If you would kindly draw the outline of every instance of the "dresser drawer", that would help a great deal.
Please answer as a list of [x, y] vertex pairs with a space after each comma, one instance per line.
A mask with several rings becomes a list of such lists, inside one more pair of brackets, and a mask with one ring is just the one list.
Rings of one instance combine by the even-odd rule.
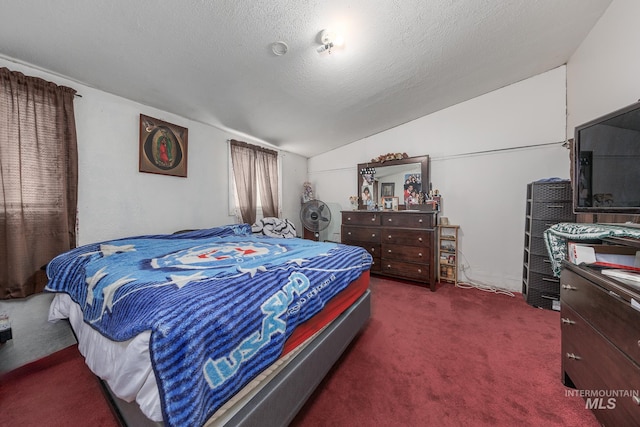
[[556, 202], [533, 202], [531, 216], [536, 219], [549, 220], [554, 220], [557, 222], [561, 222], [565, 221], [570, 222], [574, 220], [572, 201], [560, 201]]
[[381, 249], [379, 244], [375, 242], [369, 242], [357, 241], [353, 240], [348, 242], [343, 239], [343, 243], [364, 248], [368, 252], [370, 253], [372, 257], [380, 257]]
[[[578, 390], [583, 390], [587, 393], [591, 392], [594, 396], [587, 396], [592, 409], [599, 421], [605, 425], [618, 426], [640, 426], [640, 407], [631, 393], [621, 394], [617, 396], [610, 394], [615, 391], [625, 392], [637, 392], [640, 388], [640, 368], [632, 362], [622, 353], [591, 327], [588, 322], [569, 307], [562, 305], [561, 311], [562, 355], [562, 364], [564, 372], [571, 378]], [[605, 393], [601, 400], [593, 399], [599, 397], [599, 393]]]
[[381, 261], [380, 257], [373, 257], [372, 263], [370, 269], [371, 272], [375, 273], [379, 273], [381, 270]]
[[[550, 220], [539, 220], [535, 219], [530, 222], [532, 223], [531, 228], [531, 237], [537, 237], [542, 238], [545, 231], [552, 226], [558, 223], [560, 221]], [[570, 222], [574, 221], [572, 218]]]
[[572, 201], [572, 188], [570, 182], [559, 183], [533, 183], [532, 188], [532, 198], [537, 201]]
[[434, 215], [432, 214], [407, 212], [383, 212], [381, 215], [381, 223], [383, 227], [396, 227], [419, 228], [432, 228], [435, 226], [434, 221]]
[[342, 211], [342, 225], [380, 225], [380, 213], [376, 212], [362, 211]]
[[418, 246], [428, 248], [433, 248], [433, 242], [434, 232], [426, 230], [399, 229], [388, 227], [383, 227], [381, 235], [381, 242], [403, 245]]
[[342, 236], [342, 242], [345, 243], [350, 244], [350, 242], [372, 242], [376, 243], [380, 242], [380, 236], [381, 228], [374, 228], [353, 226], [349, 226], [343, 225], [341, 230]]
[[380, 272], [380, 254], [381, 252], [380, 248], [380, 244], [375, 242], [368, 242], [353, 240], [345, 239], [343, 234], [342, 243], [344, 244], [361, 247], [367, 251], [373, 257], [372, 264], [370, 270], [372, 272]]
[[381, 246], [381, 256], [383, 259], [391, 259], [412, 262], [429, 264], [432, 257], [432, 250], [428, 247], [410, 246], [391, 244], [383, 243]]
[[[551, 261], [547, 255], [543, 255], [531, 254], [529, 258], [529, 267], [531, 271], [543, 274], [543, 275], [553, 277], [553, 270], [551, 266]], [[556, 278], [554, 278], [555, 282], [560, 281]]]
[[381, 261], [381, 272], [387, 274], [422, 282], [429, 282], [431, 276], [430, 271], [431, 266], [428, 264], [422, 264], [406, 262], [382, 258]]
[[[432, 292], [436, 290], [436, 271], [434, 250], [435, 244], [435, 224], [436, 214], [432, 212], [420, 211], [411, 212], [401, 211], [363, 211], [341, 211], [342, 219], [341, 234], [342, 243], [365, 248], [373, 257], [371, 272], [381, 275], [414, 281], [427, 284]], [[386, 254], [382, 251], [382, 242], [385, 246]]]
[[543, 274], [530, 271], [528, 281], [529, 287], [544, 291], [548, 293], [552, 293], [559, 297], [560, 291], [560, 280], [552, 275], [551, 273], [547, 274]]
[[545, 245], [543, 237], [533, 237], [525, 236], [525, 244], [529, 249], [530, 253], [543, 256], [547, 255], [548, 257], [548, 252]]
[[562, 305], [568, 305], [577, 313], [590, 321], [594, 328], [607, 337], [616, 346], [626, 353], [632, 359], [640, 365], [640, 312], [632, 308], [630, 304], [609, 291], [566, 269], [563, 269], [560, 284], [560, 288]]

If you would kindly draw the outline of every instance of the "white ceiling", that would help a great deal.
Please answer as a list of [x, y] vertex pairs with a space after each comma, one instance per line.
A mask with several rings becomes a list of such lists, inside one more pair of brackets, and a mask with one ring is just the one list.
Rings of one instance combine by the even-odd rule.
[[[304, 0], [104, 0], [0, 0], [0, 55], [47, 70], [92, 87], [201, 122], [246, 134], [285, 150], [311, 157], [562, 65], [566, 62], [606, 9], [612, 0]], [[343, 29], [346, 46], [321, 55], [317, 52], [319, 32], [325, 28]], [[287, 55], [275, 56], [270, 43], [283, 40], [289, 47]]]

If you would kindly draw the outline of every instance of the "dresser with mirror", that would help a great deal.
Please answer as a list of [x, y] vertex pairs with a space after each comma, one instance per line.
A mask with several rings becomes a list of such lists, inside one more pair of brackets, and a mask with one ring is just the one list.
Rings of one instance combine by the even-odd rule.
[[359, 164], [357, 168], [357, 186], [360, 197], [357, 210], [343, 211], [341, 231], [342, 243], [363, 247], [373, 256], [372, 273], [412, 281], [429, 287], [434, 292], [436, 288], [436, 237], [437, 213], [432, 204], [424, 203], [424, 197], [418, 193], [428, 193], [430, 189], [428, 156], [406, 158]]

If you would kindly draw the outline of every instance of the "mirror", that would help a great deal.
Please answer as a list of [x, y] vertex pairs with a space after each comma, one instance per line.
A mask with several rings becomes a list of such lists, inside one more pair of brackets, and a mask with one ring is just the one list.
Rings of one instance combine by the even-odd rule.
[[[396, 160], [390, 160], [382, 162], [373, 162], [358, 164], [357, 171], [357, 184], [359, 199], [359, 209], [375, 209], [376, 204], [380, 210], [389, 208], [401, 210], [410, 209], [429, 210], [433, 208], [429, 205], [419, 203], [420, 193], [428, 193], [430, 189], [429, 170], [429, 156], [425, 155]], [[399, 199], [394, 200], [395, 196]]]

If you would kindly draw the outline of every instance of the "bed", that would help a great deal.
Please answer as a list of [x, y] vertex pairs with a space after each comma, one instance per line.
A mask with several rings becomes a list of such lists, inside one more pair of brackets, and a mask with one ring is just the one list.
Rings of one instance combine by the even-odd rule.
[[68, 318], [78, 339], [79, 348], [91, 370], [104, 380], [124, 419], [130, 425], [162, 423], [167, 426], [234, 425], [281, 425], [290, 421], [329, 369], [367, 321], [371, 310], [367, 279], [372, 257], [361, 248], [333, 243], [267, 237], [254, 234], [247, 223], [167, 235], [138, 236], [82, 246], [55, 258], [47, 266], [49, 281], [45, 291], [57, 293], [50, 308], [49, 320]]

